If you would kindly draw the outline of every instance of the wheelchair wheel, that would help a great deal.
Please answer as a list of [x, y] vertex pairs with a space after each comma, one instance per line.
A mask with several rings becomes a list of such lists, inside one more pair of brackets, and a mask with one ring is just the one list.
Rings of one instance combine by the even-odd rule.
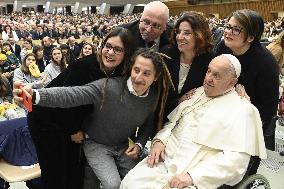
[[237, 185], [236, 184], [236, 189], [271, 189], [269, 183], [269, 182], [263, 175], [257, 174], [255, 174], [248, 177], [243, 180]]

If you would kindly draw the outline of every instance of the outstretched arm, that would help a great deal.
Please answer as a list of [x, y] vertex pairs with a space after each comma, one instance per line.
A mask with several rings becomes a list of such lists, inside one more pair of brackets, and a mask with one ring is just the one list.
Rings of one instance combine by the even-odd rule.
[[[55, 107], [66, 108], [89, 104], [97, 104], [99, 101], [101, 95], [100, 82], [93, 82], [91, 83], [83, 86], [69, 87], [57, 87], [51, 88], [45, 89], [47, 88], [37, 90], [39, 98], [37, 105], [48, 107]], [[20, 97], [22, 93], [21, 89], [17, 88], [20, 86], [24, 86], [23, 85], [22, 83], [15, 83], [14, 91], [15, 99], [20, 102], [22, 102], [22, 98]], [[25, 88], [32, 96], [35, 90], [32, 90], [29, 86], [25, 86]]]

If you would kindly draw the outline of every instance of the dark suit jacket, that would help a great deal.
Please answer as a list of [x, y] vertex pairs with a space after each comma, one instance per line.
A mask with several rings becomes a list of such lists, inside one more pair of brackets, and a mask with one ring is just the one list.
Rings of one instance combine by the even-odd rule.
[[42, 40], [44, 36], [44, 33], [39, 33], [36, 31], [31, 31], [32, 39], [35, 40]]
[[47, 30], [46, 33], [45, 31], [43, 35], [45, 36], [43, 37], [47, 36], [51, 38], [56, 38], [58, 34], [57, 33], [56, 31], [52, 29], [53, 30]]
[[[140, 33], [139, 26], [139, 20], [138, 20], [131, 22], [120, 26], [126, 28], [127, 28], [132, 34], [134, 38], [135, 42], [136, 49], [145, 47], [145, 42], [142, 37]], [[169, 44], [169, 40], [171, 33], [171, 32], [173, 28], [170, 24], [167, 24], [167, 28], [166, 29], [162, 34], [160, 37], [160, 41], [159, 48], [160, 49], [165, 46]]]
[[15, 44], [14, 47], [15, 48], [14, 53], [19, 60], [21, 60], [20, 51], [21, 53], [21, 46], [17, 44]]
[[26, 39], [30, 34], [28, 31], [24, 30], [25, 31], [16, 30], [16, 33], [19, 39]]
[[195, 57], [192, 63], [188, 74], [185, 82], [183, 86], [180, 94], [178, 94], [179, 75], [180, 65], [180, 53], [178, 49], [177, 48], [173, 48], [167, 47], [162, 50], [162, 52], [166, 54], [172, 58], [173, 59], [166, 60], [166, 63], [172, 78], [174, 86], [175, 86], [175, 90], [171, 89], [170, 89], [168, 97], [166, 103], [164, 114], [164, 120], [165, 120], [167, 116], [178, 104], [178, 102], [179, 98], [192, 89], [195, 88], [202, 86], [208, 67], [209, 64], [213, 57], [213, 55], [209, 53], [200, 55]]
[[81, 48], [77, 45], [76, 44], [72, 50], [70, 46], [69, 45], [70, 49], [71, 52], [75, 58], [78, 58], [81, 50]]

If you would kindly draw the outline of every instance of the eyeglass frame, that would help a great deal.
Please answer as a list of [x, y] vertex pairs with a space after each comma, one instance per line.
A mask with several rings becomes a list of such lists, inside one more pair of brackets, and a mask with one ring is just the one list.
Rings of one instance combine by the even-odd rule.
[[[177, 37], [177, 35], [181, 35], [181, 34], [185, 36], [191, 36], [195, 33], [193, 32], [192, 32], [185, 30], [181, 30], [177, 28], [173, 30], [175, 31], [174, 32]], [[179, 34], [178, 32], [179, 30]], [[186, 34], [187, 33], [189, 34]]]
[[231, 26], [230, 24], [226, 24], [224, 27], [224, 32], [225, 30], [230, 31], [231, 29], [231, 34], [235, 36], [241, 35], [240, 34], [244, 28], [237, 26]]
[[110, 43], [106, 42], [107, 43], [103, 44], [103, 49], [104, 47], [107, 51], [111, 51], [109, 50], [113, 49], [113, 52], [118, 55], [122, 54], [124, 52], [124, 48], [116, 46], [112, 46]]
[[144, 24], [143, 25], [148, 27], [149, 26], [153, 29], [157, 30], [161, 30], [162, 29], [162, 25], [161, 25], [157, 23], [151, 23], [151, 21], [147, 19], [142, 19], [144, 20], [140, 20], [140, 23]]

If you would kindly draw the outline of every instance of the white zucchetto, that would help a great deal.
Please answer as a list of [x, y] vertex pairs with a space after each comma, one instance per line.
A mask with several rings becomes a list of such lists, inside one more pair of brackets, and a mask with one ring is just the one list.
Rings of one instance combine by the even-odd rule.
[[241, 65], [239, 61], [234, 55], [228, 54], [222, 54], [222, 56], [225, 56], [230, 62], [233, 66], [236, 74], [237, 78], [240, 76], [241, 70]]

